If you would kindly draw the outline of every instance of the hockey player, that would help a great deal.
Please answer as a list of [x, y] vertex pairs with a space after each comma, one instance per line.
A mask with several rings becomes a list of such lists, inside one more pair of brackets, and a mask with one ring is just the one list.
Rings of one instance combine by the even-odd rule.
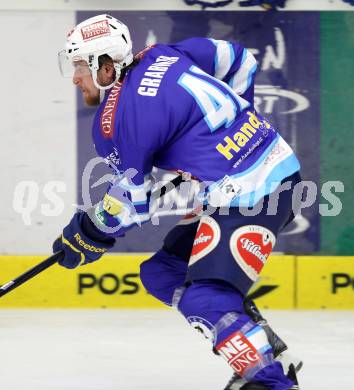
[[292, 150], [267, 120], [256, 112], [253, 105], [254, 81], [257, 65], [251, 53], [240, 44], [210, 39], [194, 38], [171, 45], [156, 44], [133, 57], [130, 34], [126, 26], [110, 15], [98, 15], [79, 24], [68, 35], [65, 49], [58, 54], [62, 74], [73, 77], [73, 81], [81, 90], [86, 104], [99, 106], [93, 125], [93, 140], [98, 154], [108, 161], [114, 172], [115, 178], [104, 197], [91, 211], [77, 212], [53, 246], [54, 251], [64, 250], [65, 256], [59, 263], [68, 269], [97, 260], [128, 230], [150, 219], [151, 172], [153, 167], [189, 173], [203, 187], [202, 210], [186, 217], [166, 236], [162, 248], [141, 266], [141, 279], [146, 289], [159, 300], [178, 309], [191, 325], [204, 333], [212, 341], [215, 352], [222, 356], [243, 380], [242, 389], [255, 390], [269, 389], [278, 390], [298, 388], [293, 374], [286, 375], [280, 362], [275, 361], [272, 347], [263, 328], [255, 322], [244, 308], [245, 296], [257, 278], [273, 248], [279, 231], [293, 219], [292, 192], [299, 179], [299, 163]]

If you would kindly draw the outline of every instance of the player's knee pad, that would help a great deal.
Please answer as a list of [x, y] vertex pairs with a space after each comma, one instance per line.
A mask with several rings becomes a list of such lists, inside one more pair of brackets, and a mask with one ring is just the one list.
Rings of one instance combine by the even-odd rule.
[[179, 289], [182, 289], [185, 280], [187, 269], [187, 264], [184, 260], [172, 255], [162, 249], [156, 253], [149, 259], [141, 264], [140, 269], [140, 278], [146, 290], [152, 295], [164, 303], [172, 306]]
[[215, 322], [220, 316], [227, 312], [233, 312], [244, 313], [243, 302], [243, 296], [234, 288], [225, 282], [216, 280], [203, 280], [194, 282], [187, 287], [183, 294], [179, 303], [178, 308], [187, 319], [191, 315], [206, 315]]
[[[183, 293], [177, 307], [190, 324], [194, 328], [203, 333], [205, 337], [211, 340], [215, 346], [217, 339], [217, 329], [215, 326], [220, 319], [224, 317], [226, 313], [241, 313], [243, 310], [243, 297], [234, 288], [221, 281], [211, 280], [197, 281], [188, 286]], [[228, 317], [232, 318], [233, 314]]]

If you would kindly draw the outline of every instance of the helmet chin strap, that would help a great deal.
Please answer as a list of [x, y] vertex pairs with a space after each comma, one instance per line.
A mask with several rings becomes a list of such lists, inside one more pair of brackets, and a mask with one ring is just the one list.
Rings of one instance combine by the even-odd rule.
[[100, 103], [102, 103], [105, 97], [105, 90], [103, 89], [99, 89], [100, 99]]

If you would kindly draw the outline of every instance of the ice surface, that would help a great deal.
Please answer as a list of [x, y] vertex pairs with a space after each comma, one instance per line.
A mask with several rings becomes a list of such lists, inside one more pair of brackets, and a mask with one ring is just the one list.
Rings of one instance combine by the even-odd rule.
[[[231, 370], [222, 359], [211, 354], [208, 342], [188, 325], [176, 311], [168, 310], [0, 310], [0, 381], [2, 389], [11, 390], [185, 390], [222, 390], [231, 375]], [[300, 376], [301, 389], [314, 390], [354, 389], [354, 312], [336, 311], [268, 311], [264, 313], [271, 324], [288, 343], [292, 353], [302, 357], [305, 365]]]

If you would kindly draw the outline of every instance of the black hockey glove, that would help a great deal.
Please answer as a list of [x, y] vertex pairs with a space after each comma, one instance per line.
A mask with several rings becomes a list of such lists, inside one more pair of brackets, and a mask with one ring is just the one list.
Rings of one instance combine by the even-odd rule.
[[112, 248], [115, 242], [115, 238], [105, 237], [98, 230], [93, 240], [92, 235], [88, 236], [88, 231], [93, 231], [94, 227], [88, 225], [92, 223], [86, 213], [82, 212], [77, 212], [73, 217], [69, 224], [65, 227], [62, 234], [53, 244], [53, 249], [54, 253], [62, 250], [65, 254], [64, 258], [58, 261], [60, 265], [70, 269], [77, 267], [79, 264], [83, 265], [98, 260], [108, 249]]

